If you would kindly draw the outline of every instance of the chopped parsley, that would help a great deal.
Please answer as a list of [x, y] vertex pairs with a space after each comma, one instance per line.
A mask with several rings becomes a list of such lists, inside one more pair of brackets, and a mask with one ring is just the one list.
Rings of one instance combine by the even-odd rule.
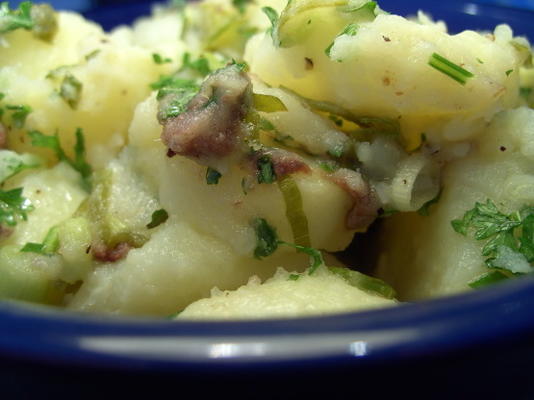
[[178, 78], [174, 76], [162, 76], [158, 81], [151, 84], [150, 87], [155, 90], [158, 90], [157, 99], [160, 101], [159, 106], [158, 118], [161, 122], [167, 119], [175, 117], [186, 111], [187, 105], [200, 89], [200, 85], [195, 80]]
[[4, 2], [0, 3], [0, 34], [2, 34], [19, 29], [31, 31], [37, 37], [43, 40], [50, 40], [57, 30], [57, 19], [54, 10], [47, 4], [34, 5], [29, 1], [22, 1], [16, 9], [11, 10], [8, 2]]
[[363, 4], [359, 5], [349, 6], [343, 10], [346, 12], [350, 12], [367, 11], [371, 13], [372, 15], [376, 16], [377, 1], [368, 1]]
[[270, 184], [276, 181], [276, 175], [274, 167], [270, 156], [264, 155], [258, 159], [257, 164], [257, 168], [258, 172], [257, 179], [258, 183], [263, 184], [261, 183]]
[[278, 239], [277, 234], [275, 229], [269, 225], [265, 219], [261, 218], [255, 218], [252, 222], [252, 226], [255, 232], [256, 236], [256, 246], [254, 250], [254, 258], [261, 259], [267, 257], [274, 253], [278, 247]]
[[36, 168], [40, 166], [42, 162], [40, 158], [32, 154], [19, 154], [13, 151], [7, 150], [0, 150], [0, 183], [4, 182], [9, 178], [14, 176], [20, 172], [27, 169]]
[[279, 16], [276, 10], [271, 7], [263, 7], [261, 10], [268, 18], [271, 24], [271, 27], [266, 31], [270, 34], [273, 41], [274, 46], [277, 47], [281, 44], [280, 43], [277, 33], [277, 28], [279, 20]]
[[180, 69], [181, 72], [187, 70], [191, 70], [199, 74], [204, 77], [212, 72], [208, 59], [203, 56], [201, 56], [195, 60], [192, 59], [190, 53], [186, 52], [183, 56], [182, 61], [182, 66]]
[[245, 13], [246, 7], [251, 1], [252, 0], [232, 0], [232, 5], [236, 8], [237, 8], [240, 13], [243, 14]]
[[69, 73], [66, 73], [61, 83], [60, 87], [59, 94], [63, 99], [72, 109], [76, 109], [78, 105], [80, 100], [83, 87], [82, 83], [73, 75]]
[[0, 34], [1, 34], [18, 29], [32, 30], [34, 23], [31, 17], [31, 13], [32, 3], [28, 1], [25, 1], [20, 4], [18, 9], [10, 10], [8, 2], [2, 2], [0, 5]]
[[[453, 229], [464, 236], [471, 236], [477, 240], [485, 242], [482, 252], [487, 267], [493, 272], [498, 271], [501, 275], [509, 277], [532, 272], [532, 264], [534, 260], [534, 207], [525, 207], [518, 211], [508, 214], [502, 213], [489, 198], [485, 203], [476, 202], [474, 208], [466, 212], [462, 218], [451, 221]], [[473, 287], [481, 286], [486, 282], [493, 282], [498, 273], [490, 275], [486, 274], [469, 283]]]
[[159, 65], [169, 63], [173, 62], [172, 61], [172, 59], [163, 57], [159, 54], [157, 53], [153, 53], [152, 56], [154, 62]]
[[[339, 37], [343, 35], [351, 36], [355, 36], [357, 33], [359, 29], [359, 25], [355, 23], [350, 23], [352, 24], [347, 25], [340, 34], [338, 34], [334, 40], [324, 51], [327, 56], [330, 57], [331, 50], [334, 45], [335, 40]], [[376, 2], [375, 5], [376, 7]]]
[[341, 168], [340, 164], [336, 161], [332, 160], [322, 160], [318, 162], [320, 168], [324, 170], [325, 172], [329, 173], [333, 173], [340, 169]]
[[448, 76], [462, 85], [466, 84], [468, 79], [474, 77], [474, 74], [468, 71], [437, 53], [433, 53], [428, 62], [429, 65], [440, 72]]
[[35, 209], [29, 200], [22, 196], [23, 188], [16, 188], [8, 191], [0, 190], [0, 225], [14, 226], [21, 220], [27, 220], [27, 213]]
[[279, 240], [275, 229], [263, 218], [255, 218], [251, 223], [256, 235], [256, 247], [254, 251], [254, 256], [259, 259], [270, 256], [277, 250], [279, 245], [286, 245], [294, 248], [299, 252], [301, 252], [310, 256], [310, 264], [309, 275], [312, 275], [320, 266], [324, 266], [325, 264], [321, 251], [313, 248], [289, 243]]
[[5, 105], [5, 109], [13, 112], [11, 115], [13, 126], [17, 129], [22, 129], [25, 124], [27, 116], [32, 112], [32, 108], [27, 105]]
[[21, 250], [21, 252], [35, 253], [49, 256], [54, 254], [58, 251], [60, 244], [58, 230], [56, 226], [48, 232], [43, 242], [44, 243], [27, 243]]
[[508, 70], [505, 72], [506, 76], [510, 76], [510, 74], [512, 74], [514, 70], [513, 69], [509, 69], [511, 70]]
[[206, 177], [206, 183], [209, 185], [217, 185], [222, 175], [216, 170], [210, 167], [207, 168]]
[[281, 241], [278, 241], [278, 244], [283, 244], [295, 248], [299, 252], [306, 254], [310, 257], [309, 275], [311, 275], [320, 267], [326, 265], [322, 255], [321, 251], [310, 247], [302, 246], [294, 244]]
[[38, 147], [48, 148], [53, 150], [59, 161], [65, 162], [81, 174], [83, 186], [87, 191], [91, 190], [90, 178], [92, 173], [92, 169], [85, 159], [85, 142], [82, 128], [78, 128], [75, 133], [76, 141], [74, 148], [74, 159], [67, 156], [60, 143], [58, 134], [53, 136], [45, 135], [38, 131], [31, 131], [27, 134], [30, 136], [32, 145]]
[[151, 217], [151, 222], [145, 226], [149, 229], [152, 229], [164, 223], [168, 220], [169, 216], [166, 210], [162, 209], [161, 209], [154, 211]]

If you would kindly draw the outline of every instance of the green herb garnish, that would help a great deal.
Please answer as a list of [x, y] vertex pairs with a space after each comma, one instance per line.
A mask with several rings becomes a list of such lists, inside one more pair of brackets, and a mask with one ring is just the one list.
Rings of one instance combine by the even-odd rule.
[[442, 194], [442, 190], [440, 190], [436, 196], [432, 199], [427, 202], [418, 210], [418, 214], [422, 216], [429, 216], [430, 214], [430, 208], [434, 205], [438, 203], [440, 199]]
[[274, 46], [277, 47], [280, 45], [280, 41], [278, 37], [277, 30], [278, 28], [279, 16], [276, 10], [271, 7], [263, 7], [261, 10], [268, 18], [271, 24], [271, 27], [266, 31], [270, 34], [273, 41]]
[[150, 87], [155, 90], [158, 90], [157, 98], [160, 102], [160, 108], [158, 114], [158, 119], [161, 121], [178, 116], [187, 109], [187, 105], [200, 89], [200, 85], [194, 80], [184, 79], [173, 76], [162, 76], [158, 81], [151, 84]]
[[430, 66], [448, 76], [459, 83], [465, 85], [470, 78], [474, 77], [474, 74], [468, 71], [437, 53], [433, 53], [428, 62]]
[[11, 10], [8, 2], [4, 2], [0, 3], [0, 34], [2, 34], [19, 29], [31, 31], [37, 37], [43, 40], [51, 40], [57, 29], [57, 20], [53, 9], [47, 4], [34, 5], [29, 1], [24, 1], [20, 3], [18, 8]]
[[[355, 36], [357, 33], [359, 29], [359, 25], [355, 23], [351, 23], [344, 28], [342, 32], [338, 34], [334, 40], [324, 51], [327, 56], [330, 57], [330, 53], [336, 39], [341, 36], [344, 35], [351, 36]], [[375, 6], [376, 8], [376, 4], [375, 2]]]
[[[476, 202], [474, 208], [466, 212], [462, 219], [453, 220], [451, 224], [455, 231], [465, 236], [471, 236], [480, 241], [486, 241], [481, 254], [485, 259], [486, 266], [491, 269], [501, 271], [504, 276], [522, 275], [532, 271], [531, 265], [534, 260], [534, 207], [525, 207], [519, 211], [509, 214], [505, 214], [498, 210], [495, 204], [489, 199], [484, 203]], [[470, 283], [471, 285], [480, 286], [485, 282], [493, 281], [497, 274], [487, 275], [487, 274]]]
[[22, 252], [35, 253], [49, 256], [54, 254], [58, 251], [60, 244], [59, 240], [59, 236], [57, 227], [54, 227], [48, 232], [43, 242], [44, 243], [27, 243], [20, 251]]
[[72, 109], [76, 109], [78, 105], [80, 100], [83, 87], [82, 83], [74, 76], [70, 73], [66, 73], [62, 81], [60, 86], [59, 95], [63, 98]]
[[168, 220], [169, 216], [166, 210], [162, 209], [161, 209], [154, 211], [151, 217], [151, 222], [145, 226], [149, 229], [152, 229], [164, 223]]
[[270, 184], [276, 181], [276, 175], [274, 167], [270, 156], [264, 155], [258, 159], [257, 164], [257, 168], [258, 172], [257, 179], [258, 183], [263, 184], [261, 183]]
[[67, 156], [60, 143], [58, 134], [51, 136], [47, 135], [35, 130], [28, 133], [31, 139], [32, 146], [41, 147], [52, 149], [59, 161], [65, 162], [81, 174], [83, 186], [87, 191], [91, 190], [90, 178], [92, 173], [92, 169], [85, 159], [85, 142], [82, 128], [78, 128], [75, 133], [76, 137], [76, 142], [74, 148], [74, 159]]
[[173, 62], [172, 61], [172, 59], [163, 57], [159, 54], [157, 53], [153, 53], [152, 56], [154, 62], [159, 65], [169, 63]]
[[29, 200], [22, 196], [23, 188], [17, 188], [6, 191], [0, 189], [0, 224], [3, 225], [14, 226], [21, 220], [27, 220], [27, 213], [35, 209]]
[[216, 170], [210, 167], [207, 168], [206, 177], [206, 183], [209, 185], [217, 185], [222, 175]]
[[254, 250], [254, 258], [261, 259], [267, 257], [274, 253], [278, 247], [278, 239], [277, 234], [275, 229], [269, 225], [265, 219], [261, 218], [255, 218], [252, 222], [252, 226], [255, 232], [256, 236], [256, 246]]
[[195, 60], [192, 59], [190, 53], [186, 52], [183, 56], [182, 61], [182, 66], [180, 71], [184, 71], [188, 69], [196, 72], [202, 76], [203, 78], [212, 72], [208, 59], [202, 56]]
[[246, 7], [251, 1], [252, 0], [232, 0], [232, 5], [237, 8], [240, 13], [243, 14], [245, 13]]
[[6, 105], [6, 109], [13, 112], [11, 116], [13, 123], [14, 127], [18, 129], [22, 129], [24, 127], [27, 116], [32, 112], [32, 108], [27, 105]]

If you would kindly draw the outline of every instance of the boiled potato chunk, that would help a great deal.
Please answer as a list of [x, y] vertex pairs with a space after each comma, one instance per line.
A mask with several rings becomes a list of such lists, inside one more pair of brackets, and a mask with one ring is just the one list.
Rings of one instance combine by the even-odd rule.
[[[441, 24], [422, 24], [393, 15], [378, 15], [371, 23], [356, 16], [351, 20], [342, 11], [334, 11], [345, 18], [325, 18], [326, 13], [332, 13], [332, 8], [321, 8], [308, 18], [307, 34], [290, 47], [276, 47], [270, 34], [259, 34], [249, 41], [245, 55], [253, 73], [273, 87], [286, 86], [302, 95], [313, 99], [333, 102], [361, 116], [374, 116], [398, 119], [408, 148], [413, 149], [419, 145], [422, 132], [434, 141], [457, 141], [476, 136], [497, 111], [518, 105], [519, 69], [525, 57], [511, 45], [512, 34], [509, 28], [499, 27], [493, 35], [482, 35], [473, 31], [466, 31], [454, 36], [444, 32]], [[429, 60], [435, 52], [473, 74], [464, 86], [429, 65]], [[350, 21], [359, 25], [354, 35], [345, 34], [338, 36]], [[325, 53], [330, 44], [329, 57]]]
[[76, 310], [122, 314], [167, 316], [183, 309], [192, 302], [209, 295], [210, 288], [217, 286], [227, 289], [234, 289], [245, 283], [251, 275], [258, 275], [266, 279], [279, 266], [300, 270], [306, 269], [308, 262], [307, 257], [292, 251], [281, 251], [263, 260], [257, 260], [249, 255], [240, 255], [227, 243], [207, 233], [197, 231], [188, 224], [172, 218], [155, 230], [150, 241], [141, 248], [131, 250], [126, 259], [112, 264], [103, 264], [91, 274], [67, 307]]
[[188, 319], [238, 319], [287, 318], [302, 316], [320, 315], [376, 308], [395, 305], [396, 301], [369, 294], [349, 284], [342, 278], [330, 272], [325, 268], [318, 269], [313, 275], [303, 274], [296, 280], [290, 279], [291, 274], [280, 267], [273, 277], [262, 283], [260, 277], [252, 277], [247, 284], [234, 291], [222, 291], [216, 288], [212, 292], [210, 298], [199, 300], [191, 304], [177, 316], [177, 320]]
[[[35, 129], [47, 134], [58, 132], [63, 146], [69, 154], [74, 142], [75, 128], [83, 128], [88, 148], [88, 159], [96, 167], [101, 167], [113, 157], [124, 144], [127, 131], [135, 106], [150, 93], [149, 84], [157, 80], [160, 74], [169, 72], [169, 66], [154, 63], [151, 51], [136, 45], [115, 41], [98, 26], [73, 13], [61, 12], [58, 16], [59, 27], [58, 32], [51, 43], [34, 38], [30, 32], [18, 30], [2, 36], [3, 45], [0, 63], [0, 92], [5, 95], [3, 103], [13, 105], [29, 105], [33, 110], [27, 117], [25, 129], [18, 129], [10, 122], [9, 148], [19, 152], [40, 152], [50, 158], [50, 152], [33, 148], [24, 131]], [[77, 106], [71, 106], [59, 93], [62, 84], [67, 76], [73, 76], [82, 86]]]
[[25, 176], [21, 175], [11, 179], [8, 183], [10, 188], [23, 187], [23, 196], [29, 199], [35, 209], [28, 214], [28, 220], [19, 222], [14, 231], [2, 244], [10, 244], [22, 246], [29, 242], [41, 243], [50, 229], [71, 217], [88, 195], [81, 186], [81, 175], [63, 162], [50, 169], [38, 171]]
[[415, 214], [405, 214], [393, 217], [385, 221], [384, 235], [382, 239], [383, 252], [380, 261], [378, 276], [394, 286], [402, 300], [411, 300], [450, 294], [467, 290], [469, 281], [487, 272], [481, 252], [484, 242], [465, 237], [455, 232], [450, 224], [452, 220], [460, 218], [478, 202], [485, 202], [490, 198], [504, 213], [510, 213], [534, 202], [534, 149], [532, 145], [534, 138], [534, 109], [520, 108], [499, 114], [473, 148], [471, 155], [450, 165], [445, 169], [443, 182], [444, 188], [442, 196], [437, 205], [431, 208], [430, 216], [426, 217]]

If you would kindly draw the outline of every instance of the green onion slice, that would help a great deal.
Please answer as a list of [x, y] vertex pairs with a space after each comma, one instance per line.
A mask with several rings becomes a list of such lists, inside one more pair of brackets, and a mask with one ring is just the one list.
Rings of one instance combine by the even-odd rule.
[[429, 60], [428, 64], [435, 69], [441, 72], [464, 86], [466, 84], [468, 79], [474, 77], [474, 74], [468, 71], [437, 53], [433, 53]]
[[394, 289], [382, 280], [375, 278], [347, 268], [335, 267], [329, 267], [329, 270], [333, 273], [342, 277], [351, 285], [369, 293], [381, 296], [388, 299], [392, 299], [396, 297], [396, 293]]
[[302, 196], [299, 188], [294, 179], [290, 176], [286, 176], [278, 180], [278, 185], [282, 194], [283, 195], [286, 207], [286, 215], [292, 230], [295, 245], [307, 247], [311, 247], [311, 244], [308, 225], [308, 221], [303, 209], [303, 205]]

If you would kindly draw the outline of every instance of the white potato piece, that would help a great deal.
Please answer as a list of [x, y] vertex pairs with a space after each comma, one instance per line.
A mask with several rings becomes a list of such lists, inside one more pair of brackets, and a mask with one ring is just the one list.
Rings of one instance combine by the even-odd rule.
[[[46, 134], [58, 133], [65, 150], [70, 154], [74, 141], [75, 128], [84, 128], [89, 160], [95, 167], [102, 167], [124, 146], [127, 131], [135, 106], [150, 93], [149, 84], [158, 79], [160, 74], [169, 72], [170, 65], [155, 65], [150, 50], [138, 46], [115, 42], [96, 25], [73, 13], [61, 12], [58, 16], [59, 29], [52, 42], [48, 43], [34, 38], [29, 32], [18, 30], [2, 36], [3, 44], [0, 65], [0, 92], [5, 94], [4, 104], [29, 105], [33, 110], [28, 116], [24, 130], [19, 130], [10, 125], [9, 148], [19, 152], [32, 151], [50, 157], [52, 152], [33, 148], [24, 131], [36, 129]], [[65, 74], [70, 74], [83, 84], [79, 103], [74, 110], [58, 93]], [[56, 78], [44, 78], [53, 70]]]
[[217, 286], [227, 289], [234, 289], [245, 283], [250, 276], [256, 274], [264, 278], [272, 275], [276, 267], [280, 266], [303, 271], [308, 265], [307, 256], [290, 251], [280, 251], [270, 257], [260, 261], [250, 256], [239, 256], [230, 245], [210, 235], [196, 231], [190, 225], [171, 218], [166, 223], [155, 229], [151, 239], [141, 248], [131, 250], [126, 259], [112, 264], [104, 264], [92, 272], [67, 307], [74, 310], [120, 314], [167, 316], [183, 309], [192, 302], [209, 295], [210, 288]]
[[393, 300], [387, 299], [367, 293], [349, 284], [342, 278], [330, 272], [325, 268], [318, 269], [313, 275], [304, 274], [300, 276], [298, 280], [291, 280], [289, 271], [279, 268], [275, 276], [262, 283], [259, 277], [252, 277], [247, 284], [234, 291], [222, 291], [216, 288], [212, 290], [210, 298], [199, 300], [193, 303], [177, 316], [176, 320], [201, 319], [244, 319], [289, 318], [346, 312], [392, 306], [397, 303]]
[[[281, 239], [293, 243], [292, 232], [285, 213], [285, 204], [281, 193], [277, 185], [256, 185], [247, 195], [242, 191], [241, 180], [249, 172], [240, 171], [237, 167], [224, 174], [217, 185], [206, 185], [206, 168], [186, 158], [177, 156], [171, 158], [165, 157], [166, 150], [159, 138], [162, 129], [155, 120], [157, 103], [152, 95], [147, 101], [139, 105], [136, 111], [130, 132], [130, 146], [135, 154], [134, 158], [140, 175], [144, 177], [158, 194], [162, 207], [181, 221], [186, 221], [201, 232], [208, 233], [228, 243], [240, 254], [252, 254], [256, 239], [250, 224], [252, 219], [259, 217], [264, 218], [276, 228]], [[354, 232], [345, 228], [345, 218], [352, 205], [352, 200], [341, 188], [324, 178], [322, 171], [315, 170], [310, 174], [295, 174], [294, 177], [302, 194], [304, 210], [308, 219], [312, 246], [329, 251], [336, 251], [344, 249], [352, 239]]]
[[[361, 116], [387, 117], [399, 120], [408, 149], [417, 147], [423, 132], [435, 141], [455, 141], [473, 137], [498, 111], [518, 105], [519, 69], [524, 56], [511, 45], [512, 34], [502, 27], [497, 35], [482, 35], [472, 31], [466, 31], [456, 35], [448, 35], [439, 24], [419, 24], [394, 15], [379, 15], [371, 22], [353, 21], [345, 14], [341, 17], [328, 8], [310, 11], [305, 35], [292, 47], [275, 47], [269, 34], [256, 35], [249, 42], [244, 56], [254, 74], [272, 86], [286, 86], [306, 97], [335, 103]], [[474, 74], [464, 86], [428, 65], [432, 53], [437, 53]], [[345, 35], [337, 36], [349, 22], [356, 22], [360, 25], [355, 36]], [[324, 51], [331, 43], [330, 59]], [[305, 60], [313, 61], [313, 69]]]
[[13, 178], [8, 183], [10, 188], [23, 187], [23, 196], [29, 199], [35, 209], [28, 214], [28, 220], [19, 222], [14, 231], [2, 244], [24, 246], [27, 242], [41, 243], [50, 229], [71, 217], [88, 195], [81, 185], [81, 175], [63, 162], [50, 169], [42, 170]]
[[481, 251], [484, 242], [465, 237], [455, 232], [450, 224], [452, 220], [460, 218], [478, 202], [484, 202], [490, 198], [503, 212], [510, 213], [534, 202], [534, 170], [532, 144], [534, 136], [534, 109], [521, 108], [499, 114], [474, 146], [472, 154], [462, 160], [455, 161], [445, 168], [443, 180], [444, 188], [441, 199], [431, 210], [430, 216], [426, 217], [415, 214], [405, 214], [392, 217], [385, 221], [384, 235], [381, 241], [383, 249], [378, 272], [379, 277], [389, 283], [398, 291], [400, 300], [411, 300], [450, 294], [468, 289], [468, 282], [487, 271]]

